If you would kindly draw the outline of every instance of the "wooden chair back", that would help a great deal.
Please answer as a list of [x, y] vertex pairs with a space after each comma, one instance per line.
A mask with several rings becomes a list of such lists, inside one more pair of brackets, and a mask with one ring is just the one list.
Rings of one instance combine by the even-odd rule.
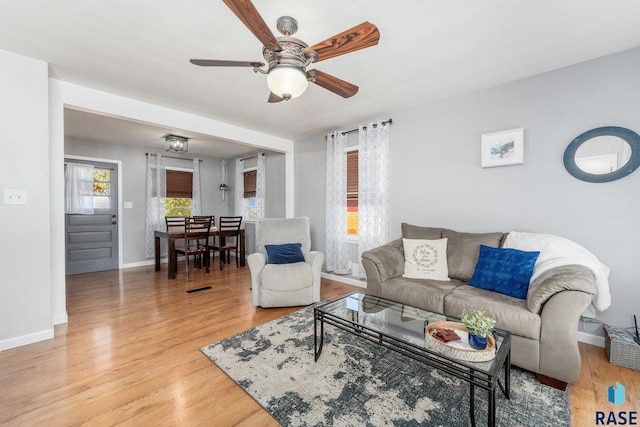
[[243, 218], [240, 216], [236, 217], [220, 217], [219, 221], [217, 234], [218, 238], [218, 244], [215, 248], [219, 250], [220, 260], [220, 270], [222, 271], [224, 262], [231, 250], [235, 250], [236, 254], [236, 267], [238, 267], [240, 239], [240, 230]]
[[165, 216], [165, 219], [166, 229], [169, 233], [169, 231], [180, 230], [184, 229], [185, 223], [187, 219], [187, 217], [179, 216]]
[[237, 217], [219, 217], [218, 234], [221, 237], [230, 237], [239, 236], [239, 231], [241, 227], [243, 217], [239, 216]]
[[195, 220], [207, 220], [207, 218], [210, 222], [210, 227], [216, 228], [215, 221], [215, 216], [213, 215], [201, 215], [199, 216], [193, 216], [191, 217]]

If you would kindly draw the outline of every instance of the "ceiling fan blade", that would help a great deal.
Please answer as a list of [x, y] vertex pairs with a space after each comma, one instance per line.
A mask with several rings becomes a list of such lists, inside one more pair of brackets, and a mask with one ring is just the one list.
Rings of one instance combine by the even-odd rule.
[[284, 100], [284, 98], [282, 98], [272, 92], [271, 91], [268, 99], [268, 103], [275, 103], [280, 102]]
[[357, 93], [359, 88], [352, 84], [344, 81], [338, 78], [318, 70], [314, 69], [307, 72], [309, 80], [322, 87], [345, 98], [349, 98]]
[[190, 62], [195, 65], [204, 66], [217, 66], [240, 67], [250, 67], [259, 68], [265, 65], [264, 63], [260, 62], [238, 61], [217, 60], [197, 59], [191, 59]]
[[304, 52], [311, 51], [315, 51], [318, 55], [316, 62], [324, 60], [373, 46], [379, 43], [380, 34], [376, 26], [368, 22], [363, 23], [330, 38], [313, 46], [306, 48]]
[[277, 51], [283, 50], [282, 49], [277, 40], [255, 7], [250, 0], [223, 0], [224, 2], [231, 10], [245, 25], [265, 47], [269, 47]]

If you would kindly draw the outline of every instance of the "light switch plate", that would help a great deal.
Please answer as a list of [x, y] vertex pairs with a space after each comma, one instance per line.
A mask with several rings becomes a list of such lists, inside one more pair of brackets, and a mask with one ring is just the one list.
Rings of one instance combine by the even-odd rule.
[[3, 189], [3, 200], [4, 204], [23, 205], [27, 204], [27, 190], [7, 189]]
[[129, 209], [133, 208], [133, 203], [131, 202], [124, 202], [124, 207], [125, 209]]

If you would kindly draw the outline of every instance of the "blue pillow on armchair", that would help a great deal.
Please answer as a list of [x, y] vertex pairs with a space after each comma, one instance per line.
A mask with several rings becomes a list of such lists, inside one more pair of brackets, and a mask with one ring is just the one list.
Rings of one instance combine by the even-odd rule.
[[268, 244], [265, 247], [267, 254], [267, 262], [270, 264], [285, 264], [301, 262], [305, 261], [303, 253], [301, 249], [301, 243], [289, 243], [285, 244], [280, 244], [276, 245]]
[[535, 263], [540, 253], [538, 251], [530, 252], [509, 248], [498, 248], [481, 245], [478, 261], [473, 275], [469, 284], [476, 287], [497, 292], [521, 299], [526, 299], [530, 280], [534, 270]]

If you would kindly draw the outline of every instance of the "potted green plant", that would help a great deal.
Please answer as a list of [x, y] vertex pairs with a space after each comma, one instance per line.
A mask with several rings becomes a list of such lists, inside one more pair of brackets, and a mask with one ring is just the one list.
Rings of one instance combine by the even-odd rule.
[[460, 318], [467, 329], [469, 336], [469, 343], [471, 347], [479, 350], [486, 349], [487, 339], [496, 323], [497, 321], [485, 315], [483, 311], [475, 310], [475, 309], [469, 312], [465, 310], [460, 317]]

